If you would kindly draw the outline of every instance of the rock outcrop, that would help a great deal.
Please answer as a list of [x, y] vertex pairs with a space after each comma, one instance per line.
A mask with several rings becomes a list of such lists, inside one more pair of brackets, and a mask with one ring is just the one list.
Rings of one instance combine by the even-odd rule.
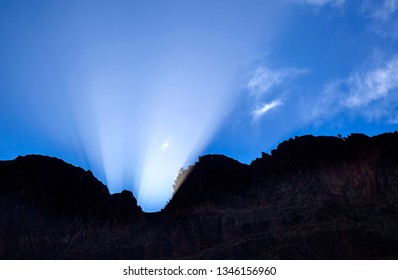
[[172, 199], [160, 213], [143, 213], [132, 193], [127, 191], [111, 195], [106, 187], [94, 177], [92, 173], [68, 164], [58, 159], [41, 156], [24, 156], [11, 161], [0, 162], [0, 258], [5, 259], [394, 259], [398, 258], [398, 132], [369, 137], [361, 134], [353, 134], [346, 138], [303, 136], [285, 141], [269, 154], [263, 153], [261, 157], [246, 165], [222, 155], [208, 155], [200, 157], [198, 162], [189, 169], [189, 174]]

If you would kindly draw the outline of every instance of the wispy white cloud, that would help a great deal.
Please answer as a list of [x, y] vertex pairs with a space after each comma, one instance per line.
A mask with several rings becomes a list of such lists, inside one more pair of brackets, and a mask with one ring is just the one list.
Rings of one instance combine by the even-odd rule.
[[273, 69], [262, 66], [259, 66], [254, 72], [252, 76], [247, 85], [248, 90], [251, 94], [262, 95], [269, 93], [273, 89], [295, 78], [308, 72], [306, 69], [301, 69], [292, 67], [288, 68], [277, 69]]
[[364, 2], [364, 5], [366, 12], [367, 10], [371, 17], [379, 21], [386, 21], [390, 20], [392, 16], [398, 9], [398, 0], [370, 1], [369, 0]]
[[345, 103], [346, 106], [350, 108], [362, 106], [366, 105], [372, 102], [372, 101], [387, 97], [390, 94], [394, 92], [398, 89], [398, 58], [396, 57], [389, 61], [383, 66], [375, 69], [366, 73], [357, 73], [349, 77], [349, 78], [346, 82], [349, 87], [349, 95]]
[[398, 0], [386, 0], [382, 1], [378, 0], [368, 0], [363, 2], [362, 9], [365, 15], [371, 19], [370, 30], [377, 34], [381, 36], [386, 37], [398, 38], [398, 19], [397, 15], [398, 11]]
[[278, 99], [276, 99], [269, 103], [263, 104], [264, 105], [257, 109], [252, 112], [254, 120], [259, 118], [271, 110], [282, 105], [284, 105], [283, 104], [282, 100]]
[[327, 5], [335, 6], [336, 7], [340, 7], [344, 5], [345, 4], [345, 0], [291, 0], [294, 2], [302, 4], [308, 4], [320, 7]]
[[395, 56], [373, 68], [369, 70], [355, 72], [345, 79], [334, 81], [327, 84], [324, 89], [318, 103], [313, 110], [312, 118], [316, 120], [329, 117], [341, 112], [346, 111], [364, 117], [370, 121], [379, 120], [384, 120], [391, 123], [396, 121], [398, 110], [397, 106], [398, 96], [398, 57]]

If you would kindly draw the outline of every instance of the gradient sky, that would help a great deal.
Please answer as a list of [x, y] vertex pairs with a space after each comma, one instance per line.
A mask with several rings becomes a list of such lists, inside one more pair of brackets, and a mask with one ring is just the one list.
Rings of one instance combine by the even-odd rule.
[[224, 154], [246, 163], [273, 149], [281, 141], [297, 135], [345, 135], [356, 132], [372, 135], [398, 129], [398, 0], [290, 0], [278, 1], [248, 0], [94, 1], [60, 1], [52, 0], [22, 1], [0, 0], [0, 159], [12, 159], [19, 155], [42, 154], [59, 157], [66, 161], [90, 170], [114, 192], [131, 189], [145, 211], [160, 210], [170, 197], [174, 180], [180, 167], [194, 163], [199, 155], [210, 153]]

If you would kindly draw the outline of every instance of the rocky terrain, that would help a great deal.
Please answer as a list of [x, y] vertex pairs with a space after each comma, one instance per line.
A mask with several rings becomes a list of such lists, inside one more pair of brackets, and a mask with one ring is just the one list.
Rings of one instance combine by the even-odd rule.
[[303, 136], [285, 141], [269, 154], [263, 153], [261, 157], [246, 165], [222, 155], [208, 155], [200, 157], [172, 199], [160, 213], [143, 213], [132, 193], [128, 191], [111, 195], [106, 187], [94, 177], [92, 173], [68, 164], [59, 159], [34, 155], [17, 158], [11, 161], [0, 161], [0, 258], [5, 259], [398, 259], [398, 132], [369, 137], [361, 134], [352, 134], [346, 138]]

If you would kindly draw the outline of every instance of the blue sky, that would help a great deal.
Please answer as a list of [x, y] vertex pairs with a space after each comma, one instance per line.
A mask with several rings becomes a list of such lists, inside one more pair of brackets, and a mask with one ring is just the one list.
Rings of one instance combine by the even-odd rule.
[[303, 134], [332, 135], [360, 132], [371, 135], [396, 130], [398, 122], [398, 0], [361, 1], [333, 0], [295, 0], [273, 1], [248, 0], [188, 1], [12, 1], [2, 0], [0, 6], [0, 159], [11, 159], [21, 154], [43, 154], [53, 156], [90, 170], [115, 193], [126, 188], [132, 190], [145, 211], [158, 211], [170, 197], [173, 183], [179, 168], [195, 162], [198, 155], [210, 153], [224, 154], [246, 163], [276, 147], [279, 142], [294, 136]]

